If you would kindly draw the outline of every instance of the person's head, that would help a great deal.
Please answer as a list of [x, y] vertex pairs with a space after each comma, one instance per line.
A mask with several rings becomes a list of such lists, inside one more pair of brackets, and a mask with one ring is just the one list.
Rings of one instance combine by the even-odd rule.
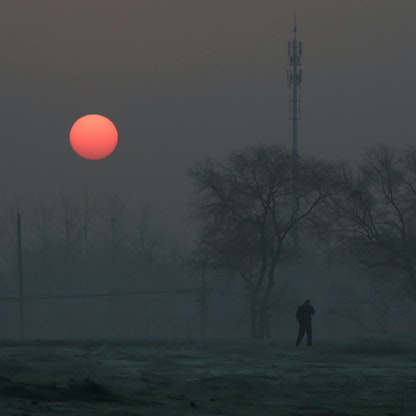
[[306, 305], [310, 305], [310, 299], [306, 299], [304, 303]]

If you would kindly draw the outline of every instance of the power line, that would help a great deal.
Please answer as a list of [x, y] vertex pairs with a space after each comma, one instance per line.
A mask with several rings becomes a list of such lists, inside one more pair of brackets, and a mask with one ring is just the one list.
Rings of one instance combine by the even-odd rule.
[[[74, 294], [32, 295], [24, 296], [23, 300], [52, 300], [77, 299], [98, 298], [121, 297], [129, 297], [164, 294], [176, 294], [201, 293], [201, 287], [194, 287], [192, 288], [164, 290], [126, 292], [112, 293], [81, 294]], [[240, 297], [246, 296], [242, 293], [235, 292], [209, 287], [205, 287], [206, 292], [213, 292], [227, 295], [242, 296]], [[18, 301], [22, 298], [19, 296], [1, 296], [0, 301]]]
[[[186, 289], [169, 290], [151, 291], [130, 292], [108, 293], [87, 294], [45, 295], [36, 295], [24, 296], [23, 299], [28, 300], [37, 300], [60, 299], [90, 298], [117, 297], [123, 297], [148, 295], [165, 294], [179, 294], [195, 292], [199, 288], [188, 288]], [[17, 296], [10, 296], [8, 297], [0, 297], [0, 301], [7, 300], [18, 300], [21, 298]]]

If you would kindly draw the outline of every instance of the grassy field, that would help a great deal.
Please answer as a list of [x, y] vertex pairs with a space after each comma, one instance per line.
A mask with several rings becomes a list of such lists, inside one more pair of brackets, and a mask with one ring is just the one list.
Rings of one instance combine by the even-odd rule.
[[390, 415], [410, 416], [416, 414], [416, 340], [406, 337], [396, 338], [367, 338], [335, 342], [317, 340], [311, 349], [304, 346], [294, 347], [293, 342], [260, 342], [243, 340], [72, 340], [0, 341], [0, 416], [75, 415], [79, 416], [92, 415], [140, 416], [157, 415], [230, 415], [237, 416], [278, 415], [332, 415]]

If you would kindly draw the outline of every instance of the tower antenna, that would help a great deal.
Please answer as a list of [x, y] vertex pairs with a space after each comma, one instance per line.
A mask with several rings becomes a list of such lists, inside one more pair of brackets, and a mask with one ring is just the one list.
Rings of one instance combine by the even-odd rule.
[[294, 27], [293, 32], [295, 33], [297, 32], [296, 21], [296, 12], [294, 12]]
[[297, 207], [297, 203], [296, 199], [298, 179], [298, 120], [300, 120], [300, 87], [302, 80], [302, 71], [299, 67], [301, 66], [302, 46], [302, 42], [298, 41], [296, 37], [297, 32], [296, 11], [294, 15], [293, 36], [293, 40], [288, 42], [289, 67], [287, 70], [287, 82], [290, 90], [289, 107], [289, 118], [292, 122], [292, 195], [293, 211], [295, 214]]

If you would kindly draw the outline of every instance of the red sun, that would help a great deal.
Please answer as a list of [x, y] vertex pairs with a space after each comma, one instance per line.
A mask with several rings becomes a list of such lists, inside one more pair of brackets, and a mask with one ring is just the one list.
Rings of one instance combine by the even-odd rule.
[[106, 117], [96, 114], [88, 114], [78, 119], [73, 125], [69, 133], [70, 143], [73, 150], [80, 156], [87, 159], [94, 160], [103, 159], [112, 153], [116, 147], [118, 142], [118, 132], [113, 122]]

